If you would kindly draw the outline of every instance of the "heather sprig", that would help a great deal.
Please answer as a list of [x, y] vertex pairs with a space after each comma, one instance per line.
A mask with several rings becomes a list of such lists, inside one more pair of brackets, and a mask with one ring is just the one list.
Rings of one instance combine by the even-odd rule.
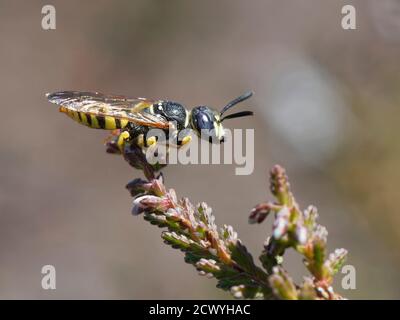
[[[318, 215], [316, 208], [311, 206], [302, 212], [293, 195], [284, 169], [277, 165], [270, 171], [270, 189], [276, 200], [258, 205], [250, 212], [249, 223], [260, 223], [270, 215], [274, 218], [272, 234], [265, 242], [260, 257], [262, 267], [257, 266], [247, 249], [231, 226], [225, 225], [221, 228], [217, 227], [211, 208], [203, 202], [195, 206], [186, 198], [178, 199], [174, 190], [165, 188], [163, 174], [155, 175], [161, 166], [148, 164], [142, 150], [134, 145], [125, 147], [124, 157], [127, 162], [136, 168], [143, 170], [147, 180], [135, 179], [126, 186], [134, 198], [132, 211], [133, 215], [143, 214], [145, 220], [164, 229], [161, 236], [164, 242], [174, 248], [183, 251], [186, 262], [193, 265], [201, 275], [217, 278], [217, 287], [230, 292], [235, 298], [258, 299], [339, 299], [343, 298], [332, 290], [333, 275], [343, 266], [347, 253], [346, 249], [338, 249], [328, 256], [326, 252], [327, 230], [316, 222]], [[295, 284], [283, 267], [283, 256], [288, 249], [293, 249], [303, 256], [304, 262], [310, 273], [301, 284]], [[108, 146], [108, 151], [112, 150], [112, 144]]]
[[[327, 251], [327, 229], [317, 223], [318, 213], [314, 206], [309, 206], [306, 210], [301, 211], [290, 189], [290, 185], [284, 169], [280, 165], [275, 165], [270, 172], [270, 185], [271, 193], [275, 196], [276, 201], [259, 204], [252, 211], [249, 217], [249, 223], [261, 223], [268, 215], [273, 214], [275, 219], [273, 225], [272, 236], [267, 238], [260, 260], [270, 276], [270, 284], [278, 298], [287, 299], [291, 298], [300, 299], [338, 299], [343, 298], [334, 292], [332, 287], [333, 277], [341, 268], [347, 256], [347, 251], [343, 249], [337, 249], [328, 256]], [[283, 255], [290, 247], [302, 255], [304, 263], [311, 275], [310, 277], [306, 277], [302, 284], [296, 286], [283, 268]]]
[[221, 229], [218, 229], [211, 209], [204, 202], [194, 207], [187, 198], [178, 200], [174, 190], [172, 189], [167, 190], [163, 184], [163, 179], [161, 175], [150, 182], [139, 179], [135, 179], [126, 186], [134, 198], [132, 213], [136, 215], [143, 213], [144, 219], [156, 226], [167, 229], [161, 233], [165, 243], [185, 253], [185, 262], [192, 264], [203, 276], [214, 277], [218, 280], [218, 287], [225, 290], [230, 290], [237, 296], [242, 296], [248, 298], [254, 298], [258, 297], [267, 298], [271, 297], [272, 293], [268, 280], [268, 274], [260, 268], [255, 265], [252, 257], [238, 238], [236, 233], [231, 226], [224, 225]]

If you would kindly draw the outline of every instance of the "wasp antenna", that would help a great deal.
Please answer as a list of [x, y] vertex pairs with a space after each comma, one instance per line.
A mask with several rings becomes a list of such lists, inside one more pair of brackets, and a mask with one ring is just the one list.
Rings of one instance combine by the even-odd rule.
[[230, 102], [224, 107], [220, 113], [221, 116], [228, 110], [234, 106], [235, 105], [243, 101], [248, 99], [249, 98], [253, 95], [253, 91], [249, 91], [240, 96]]
[[231, 119], [236, 118], [250, 116], [254, 115], [255, 114], [251, 111], [241, 111], [243, 112], [239, 112], [232, 114], [226, 116], [221, 119], [220, 122], [222, 122], [227, 119]]

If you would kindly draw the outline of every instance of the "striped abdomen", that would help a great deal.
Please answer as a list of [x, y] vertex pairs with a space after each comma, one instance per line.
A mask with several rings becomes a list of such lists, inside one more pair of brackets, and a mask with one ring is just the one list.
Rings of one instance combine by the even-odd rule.
[[110, 116], [95, 115], [90, 113], [75, 111], [64, 107], [60, 107], [60, 112], [64, 113], [71, 118], [79, 123], [95, 129], [103, 129], [108, 130], [121, 129], [127, 126], [129, 121], [125, 119], [118, 119], [114, 117]]

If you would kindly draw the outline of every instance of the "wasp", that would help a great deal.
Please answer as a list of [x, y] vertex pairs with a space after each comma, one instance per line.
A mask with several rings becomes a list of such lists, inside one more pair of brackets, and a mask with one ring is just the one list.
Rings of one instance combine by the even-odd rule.
[[[122, 154], [125, 144], [133, 141], [141, 147], [147, 147], [155, 144], [158, 139], [154, 136], [146, 136], [150, 129], [156, 128], [164, 130], [167, 135], [171, 130], [176, 133], [191, 129], [200, 137], [206, 137], [211, 142], [216, 141], [220, 143], [224, 141], [224, 129], [221, 123], [225, 120], [253, 115], [252, 111], [243, 111], [223, 116], [229, 109], [252, 96], [254, 92], [247, 92], [233, 100], [223, 107], [221, 111], [217, 111], [207, 106], [197, 106], [190, 110], [180, 103], [166, 100], [155, 100], [143, 98], [132, 98], [114, 95], [107, 95], [97, 92], [63, 91], [46, 94], [47, 100], [60, 106], [59, 111], [65, 114], [77, 122], [92, 128], [99, 129], [112, 130], [112, 135], [116, 136], [116, 144]], [[188, 133], [178, 142], [179, 146], [186, 144], [191, 141], [191, 135]]]

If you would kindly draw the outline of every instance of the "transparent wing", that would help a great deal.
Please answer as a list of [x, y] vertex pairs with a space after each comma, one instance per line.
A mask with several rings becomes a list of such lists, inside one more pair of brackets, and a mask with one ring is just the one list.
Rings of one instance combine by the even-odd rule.
[[143, 98], [129, 98], [124, 96], [108, 95], [96, 92], [61, 91], [45, 95], [50, 102], [74, 111], [83, 112], [100, 116], [111, 116], [120, 119], [125, 119], [140, 125], [159, 128], [168, 128], [170, 123], [164, 118], [143, 111], [156, 103], [163, 102], [160, 100], [154, 100]]

